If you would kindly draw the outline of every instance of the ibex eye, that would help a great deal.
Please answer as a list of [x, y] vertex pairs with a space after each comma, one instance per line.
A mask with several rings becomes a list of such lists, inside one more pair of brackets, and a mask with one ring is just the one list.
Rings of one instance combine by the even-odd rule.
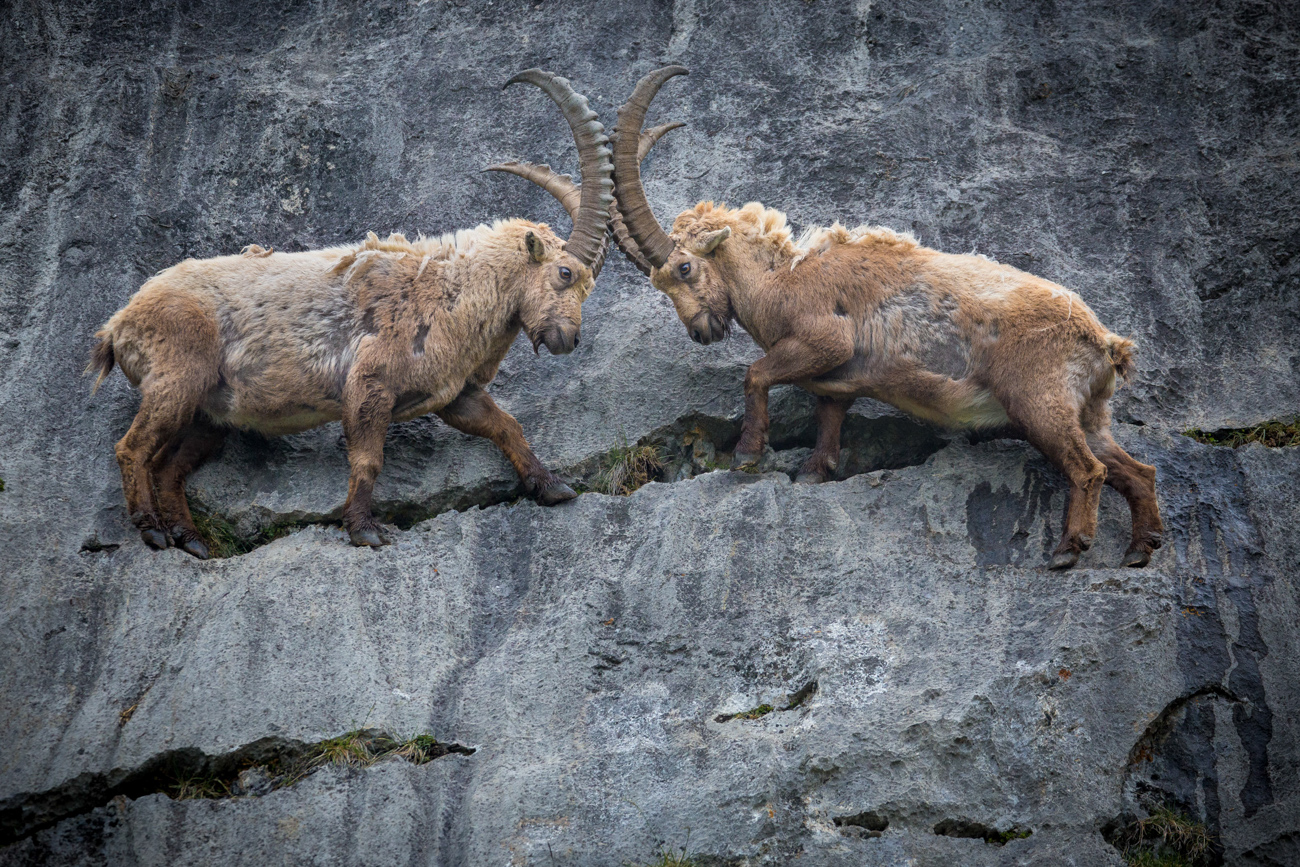
[[566, 267], [559, 267], [559, 274], [563, 280], [568, 281], [572, 279], [572, 273], [570, 269]]
[[691, 271], [691, 267], [690, 263], [684, 263], [679, 266], [679, 272], [682, 278], [688, 277]]

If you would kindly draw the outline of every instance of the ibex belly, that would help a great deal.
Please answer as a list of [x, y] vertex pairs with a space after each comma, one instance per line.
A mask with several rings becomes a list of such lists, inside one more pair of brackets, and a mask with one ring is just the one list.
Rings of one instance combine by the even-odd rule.
[[218, 311], [223, 350], [219, 384], [202, 406], [204, 412], [219, 423], [272, 436], [299, 432], [342, 417], [344, 387], [356, 354], [354, 312], [341, 291], [325, 283], [315, 292], [296, 292], [274, 299], [254, 293], [222, 298]]
[[973, 344], [985, 346], [996, 339], [986, 329], [962, 327], [957, 303], [923, 287], [895, 294], [881, 302], [856, 329], [855, 356], [844, 364], [804, 385], [818, 395], [843, 398], [868, 397], [886, 402], [918, 418], [949, 428], [992, 428], [1009, 424], [1005, 410], [979, 378]]

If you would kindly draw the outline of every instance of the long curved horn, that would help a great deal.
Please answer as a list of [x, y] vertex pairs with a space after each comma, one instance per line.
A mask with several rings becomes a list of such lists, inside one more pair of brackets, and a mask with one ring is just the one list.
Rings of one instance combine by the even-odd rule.
[[591, 110], [585, 97], [574, 90], [567, 79], [539, 69], [530, 69], [513, 76], [504, 87], [520, 82], [530, 83], [540, 88], [557, 103], [569, 124], [578, 150], [581, 174], [580, 203], [571, 234], [564, 248], [587, 266], [595, 266], [598, 256], [603, 263], [609, 207], [613, 199], [613, 166], [607, 138], [595, 112]]
[[664, 82], [675, 76], [687, 74], [688, 69], [674, 65], [652, 71], [639, 81], [629, 99], [618, 111], [614, 157], [616, 184], [619, 190], [617, 204], [629, 232], [645, 259], [655, 267], [662, 266], [672, 252], [675, 245], [657, 222], [647, 201], [640, 178], [639, 159], [641, 140], [641, 128], [650, 103]]
[[[635, 267], [648, 277], [652, 266], [641, 252], [637, 244], [631, 237], [618, 209], [618, 193], [616, 184], [615, 197], [616, 201], [610, 210], [610, 230], [618, 247]], [[656, 142], [665, 134], [671, 130], [685, 126], [683, 122], [673, 122], [660, 125], [641, 133], [638, 148], [638, 164], [643, 161]]]
[[486, 167], [483, 171], [496, 171], [510, 173], [533, 182], [552, 194], [566, 210], [572, 221], [576, 223], [580, 209], [581, 190], [579, 185], [570, 176], [557, 173], [544, 163], [540, 165], [522, 161], [511, 161]]

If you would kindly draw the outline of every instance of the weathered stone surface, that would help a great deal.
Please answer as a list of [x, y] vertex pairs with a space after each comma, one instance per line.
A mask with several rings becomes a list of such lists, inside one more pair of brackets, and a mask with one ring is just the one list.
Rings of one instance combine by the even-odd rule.
[[[81, 775], [129, 771], [170, 750], [230, 751], [272, 735], [313, 740], [365, 725], [465, 742], [476, 754], [324, 773], [260, 798], [179, 802], [157, 795], [97, 805], [0, 850], [3, 863], [266, 863], [610, 864], [649, 859], [660, 841], [734, 864], [1119, 864], [1100, 829], [1155, 788], [1220, 834], [1228, 863], [1291, 864], [1300, 826], [1299, 452], [1201, 447], [1176, 433], [1294, 415], [1300, 399], [1296, 119], [1298, 12], [1282, 4], [1001, 6], [975, 10], [964, 4], [453, 4], [111, 6], [27, 2], [0, 12], [0, 430], [0, 655], [0, 825]], [[977, 250], [1076, 288], [1111, 328], [1140, 342], [1139, 375], [1115, 400], [1122, 441], [1158, 469], [1168, 540], [1147, 571], [1117, 570], [1129, 518], [1120, 498], [1107, 490], [1097, 546], [1064, 576], [1042, 569], [1063, 517], [1064, 481], [1024, 444], [917, 438], [902, 467], [809, 488], [780, 475], [708, 474], [614, 498], [591, 494], [551, 510], [520, 502], [510, 468], [494, 449], [425, 419], [392, 429], [378, 496], [388, 515], [410, 520], [460, 504], [503, 503], [421, 521], [381, 552], [352, 550], [334, 527], [308, 527], [240, 558], [206, 563], [143, 549], [125, 517], [113, 451], [137, 404], [119, 375], [92, 399], [80, 374], [91, 332], [159, 267], [256, 242], [285, 250], [355, 240], [369, 229], [442, 232], [507, 214], [561, 220], [557, 204], [523, 182], [477, 171], [508, 156], [573, 165], [568, 130], [545, 97], [498, 87], [515, 70], [538, 64], [569, 76], [607, 120], [642, 73], [669, 60], [693, 69], [664, 90], [652, 116], [687, 120], [647, 161], [647, 188], [662, 220], [700, 198], [762, 199], [804, 222], [882, 222], [945, 250]], [[739, 412], [744, 365], [758, 354], [743, 335], [707, 350], [690, 344], [667, 304], [624, 262], [610, 262], [590, 302], [578, 352], [536, 359], [519, 345], [491, 389], [551, 465], [567, 469], [692, 416], [723, 420]], [[239, 437], [192, 481], [195, 497], [247, 527], [332, 514], [347, 490], [340, 431], [334, 426], [278, 441]], [[772, 466], [790, 470], [810, 412], [805, 396], [786, 392], [773, 405], [787, 432]], [[933, 832], [943, 821], [1034, 833], [1001, 847]], [[719, 723], [717, 717], [787, 700], [814, 680], [818, 687], [798, 708]], [[879, 838], [846, 834], [834, 818], [873, 812], [889, 822]], [[864, 404], [861, 431], [886, 410]]]

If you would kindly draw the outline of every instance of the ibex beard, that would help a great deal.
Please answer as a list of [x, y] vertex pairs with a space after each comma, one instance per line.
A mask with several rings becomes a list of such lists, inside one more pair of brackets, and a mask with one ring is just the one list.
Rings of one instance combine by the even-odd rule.
[[1144, 566], [1161, 543], [1163, 528], [1156, 497], [1154, 468], [1133, 459], [1113, 440], [1109, 402], [1118, 380], [1133, 371], [1133, 342], [1107, 331], [1077, 293], [981, 256], [947, 254], [920, 246], [911, 236], [876, 227], [813, 227], [794, 242], [783, 213], [752, 202], [737, 210], [705, 201], [678, 215], [669, 234], [656, 224], [641, 187], [636, 137], [651, 99], [665, 80], [686, 70], [669, 66], [644, 77], [619, 115], [614, 158], [617, 206], [654, 286], [670, 297], [690, 337], [703, 345], [721, 339], [735, 320], [767, 354], [749, 367], [744, 381], [745, 413], [733, 467], [756, 464], [765, 446], [769, 426], [768, 391], [774, 384], [793, 383], [817, 395], [818, 441], [798, 480], [819, 483], [833, 476], [840, 448], [840, 425], [857, 397], [876, 398], [935, 424], [960, 429], [998, 428], [1024, 437], [1067, 475], [1070, 492], [1064, 531], [1049, 563], [1052, 568], [1072, 567], [1095, 539], [1101, 486], [1108, 483], [1126, 497], [1132, 516], [1132, 535], [1124, 565]]

